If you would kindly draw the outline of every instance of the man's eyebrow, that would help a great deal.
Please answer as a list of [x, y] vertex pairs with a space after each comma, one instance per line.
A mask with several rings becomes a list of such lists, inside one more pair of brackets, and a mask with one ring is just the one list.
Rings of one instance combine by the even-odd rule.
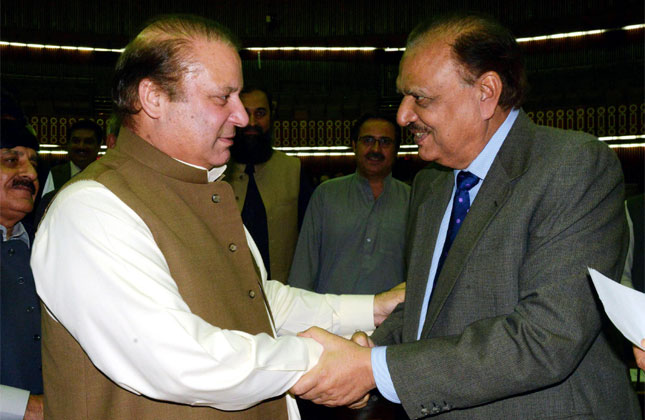
[[241, 88], [237, 87], [230, 86], [226, 86], [226, 87], [221, 88], [222, 92], [229, 94], [241, 90]]
[[396, 91], [398, 94], [406, 96], [407, 95], [412, 95], [416, 92], [415, 91], [414, 89], [406, 88], [402, 89], [397, 87]]

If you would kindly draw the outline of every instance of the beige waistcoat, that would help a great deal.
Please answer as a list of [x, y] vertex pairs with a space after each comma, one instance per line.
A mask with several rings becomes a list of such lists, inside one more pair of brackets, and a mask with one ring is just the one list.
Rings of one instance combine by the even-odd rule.
[[[219, 181], [207, 183], [205, 172], [177, 162], [124, 128], [116, 147], [77, 176], [74, 180], [94, 180], [106, 186], [141, 217], [151, 231], [167, 262], [182, 297], [194, 313], [210, 323], [224, 329], [240, 330], [253, 334], [264, 332], [272, 334], [260, 283], [245, 236], [233, 192], [229, 184]], [[286, 403], [283, 396], [240, 412], [227, 412], [208, 407], [195, 407], [153, 400], [124, 390], [104, 376], [92, 363], [72, 336], [43, 310], [43, 370], [45, 390], [45, 418], [52, 420], [100, 420], [105, 419], [162, 420], [215, 419], [287, 419]]]
[[[280, 151], [275, 150], [268, 162], [256, 165], [254, 175], [267, 215], [270, 266], [271, 278], [286, 283], [295, 250], [298, 237], [298, 201], [300, 186], [300, 162], [298, 158], [288, 156]], [[238, 163], [231, 163], [224, 179], [232, 185], [240, 212], [243, 208], [248, 184], [248, 176], [244, 171], [246, 165]]]

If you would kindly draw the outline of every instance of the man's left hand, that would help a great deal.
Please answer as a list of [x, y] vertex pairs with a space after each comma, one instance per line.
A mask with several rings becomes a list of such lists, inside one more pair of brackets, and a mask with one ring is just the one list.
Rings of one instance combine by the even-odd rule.
[[375, 385], [371, 365], [371, 350], [328, 332], [317, 327], [313, 327], [297, 335], [312, 338], [324, 346], [324, 351], [317, 365], [300, 379], [291, 390], [293, 394], [318, 404], [329, 406], [344, 406], [359, 402]]
[[405, 300], [405, 295], [406, 283], [403, 282], [389, 290], [376, 295], [374, 298], [374, 322], [375, 326], [379, 326], [391, 313], [395, 309], [397, 305]]

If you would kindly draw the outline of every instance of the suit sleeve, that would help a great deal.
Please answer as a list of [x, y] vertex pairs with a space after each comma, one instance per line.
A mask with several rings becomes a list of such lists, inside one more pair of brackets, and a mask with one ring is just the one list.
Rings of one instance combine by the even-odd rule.
[[[535, 191], [534, 208], [521, 209], [521, 203], [503, 220], [498, 216], [492, 223], [509, 223], [508, 217], [522, 218], [516, 238], [491, 237], [485, 244], [490, 247], [513, 247], [524, 250], [518, 261], [506, 260], [495, 263], [510, 265], [517, 287], [517, 302], [510, 302], [509, 313], [475, 320], [457, 334], [438, 336], [387, 348], [388, 365], [397, 393], [411, 418], [423, 416], [420, 407], [434, 407], [439, 403], [445, 410], [470, 407], [547, 387], [565, 380], [577, 367], [601, 331], [601, 316], [587, 274], [587, 267], [592, 266], [612, 278], [619, 278], [624, 260], [626, 232], [624, 219], [622, 171], [617, 158], [604, 144], [594, 139], [562, 150], [550, 163], [538, 162], [539, 174], [533, 173], [531, 179], [542, 179], [541, 185], [514, 183], [512, 194], [526, 194], [527, 190]], [[476, 276], [494, 275], [500, 271], [495, 267], [486, 272], [469, 273]], [[472, 284], [477, 281], [487, 284], [483, 278], [460, 280]], [[489, 302], [472, 302], [470, 308], [475, 308]]]
[[381, 346], [395, 344], [399, 344], [403, 341], [401, 335], [403, 320], [403, 311], [404, 305], [400, 303], [383, 323], [375, 330], [371, 337], [375, 344]]

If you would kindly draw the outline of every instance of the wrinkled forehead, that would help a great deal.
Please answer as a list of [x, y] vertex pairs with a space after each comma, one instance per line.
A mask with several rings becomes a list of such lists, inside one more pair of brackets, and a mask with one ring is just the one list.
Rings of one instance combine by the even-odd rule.
[[17, 146], [12, 148], [0, 148], [0, 155], [4, 156], [7, 155], [14, 155], [25, 156], [30, 159], [34, 159], [37, 158], [37, 154], [36, 150], [28, 147], [21, 146]]

